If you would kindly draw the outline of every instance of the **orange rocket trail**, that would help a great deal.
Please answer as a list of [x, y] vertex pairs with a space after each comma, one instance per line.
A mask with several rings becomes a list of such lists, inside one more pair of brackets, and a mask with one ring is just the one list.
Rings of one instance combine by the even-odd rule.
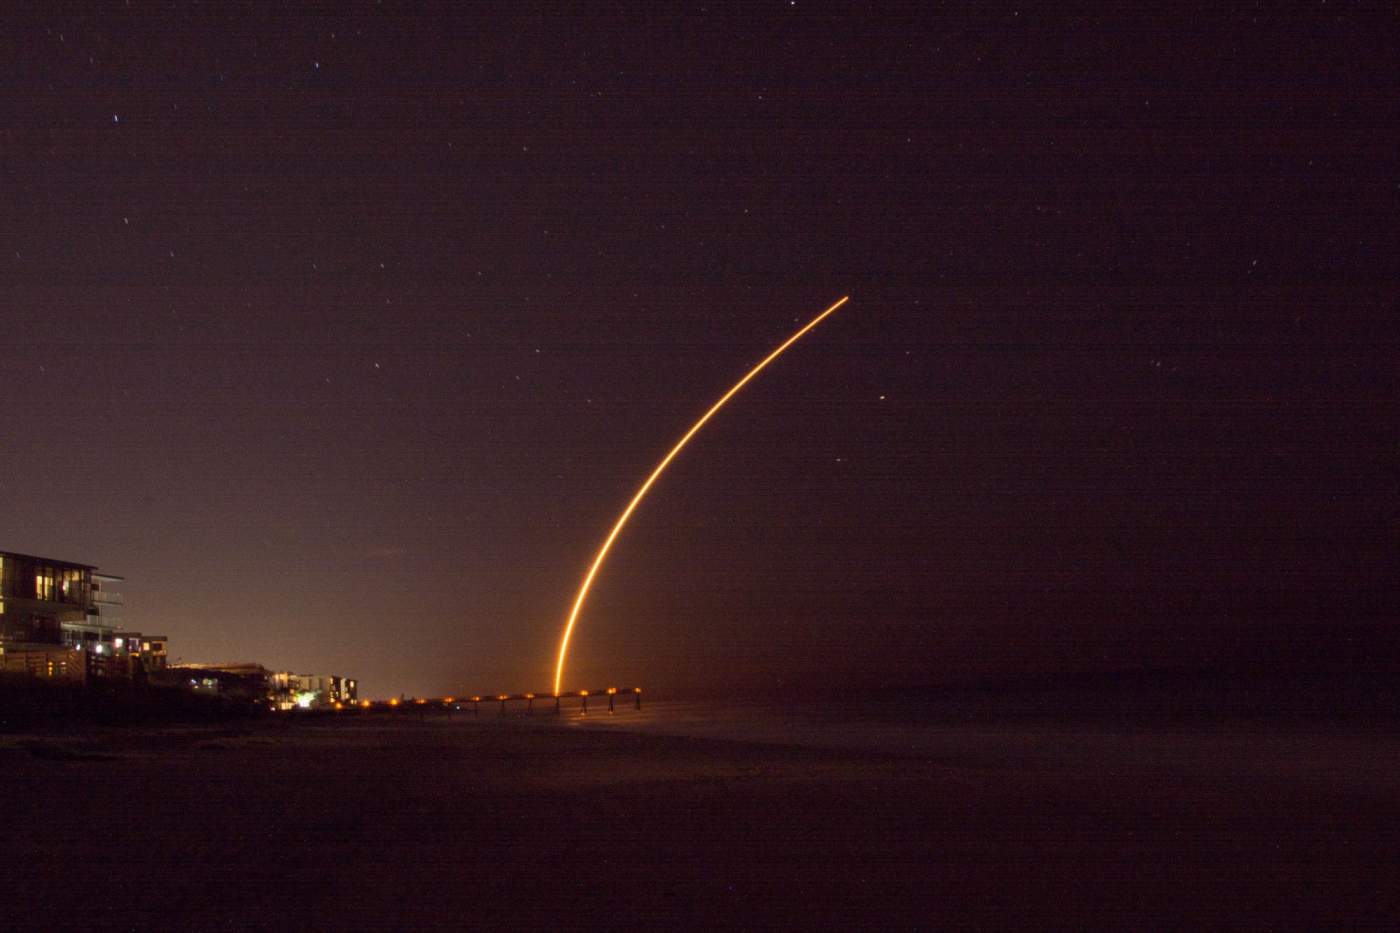
[[569, 643], [585, 600], [596, 575], [614, 542], [630, 517], [656, 480], [693, 436], [736, 394], [761, 371], [793, 344], [848, 301], [850, 296], [844, 296], [793, 334], [751, 369], [699, 418], [661, 460], [638, 490], [616, 521], [599, 550], [582, 582], [569, 614], [560, 643], [554, 683], [554, 694], [560, 694]]

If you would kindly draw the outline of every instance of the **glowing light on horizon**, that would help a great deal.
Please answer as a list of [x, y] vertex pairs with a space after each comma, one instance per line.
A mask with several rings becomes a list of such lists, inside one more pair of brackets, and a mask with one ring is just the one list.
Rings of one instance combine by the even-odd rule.
[[844, 296], [793, 334], [750, 370], [695, 422], [652, 471], [618, 518], [600, 548], [583, 580], [568, 617], [559, 647], [554, 684], [554, 694], [559, 696], [570, 640], [581, 610], [594, 579], [615, 540], [640, 502], [664, 470], [696, 433], [736, 394], [761, 371], [789, 347], [848, 301], [850, 296]]

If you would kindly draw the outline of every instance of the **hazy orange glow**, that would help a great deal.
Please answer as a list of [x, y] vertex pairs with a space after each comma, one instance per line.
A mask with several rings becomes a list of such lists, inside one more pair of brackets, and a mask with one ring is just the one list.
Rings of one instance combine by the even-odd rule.
[[582, 607], [594, 579], [615, 540], [635, 509], [657, 479], [679, 452], [710, 418], [762, 370], [794, 343], [849, 300], [849, 296], [844, 296], [792, 335], [749, 371], [712, 406], [681, 438], [666, 455], [647, 478], [618, 518], [599, 550], [582, 582], [568, 617], [559, 648], [554, 685], [555, 695], [560, 692], [569, 643]]

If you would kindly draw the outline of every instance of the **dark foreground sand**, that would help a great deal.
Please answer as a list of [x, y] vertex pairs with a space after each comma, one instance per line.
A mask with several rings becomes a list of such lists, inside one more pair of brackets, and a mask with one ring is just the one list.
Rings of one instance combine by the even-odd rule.
[[946, 739], [912, 757], [576, 729], [516, 721], [365, 718], [0, 737], [0, 788], [6, 804], [2, 928], [54, 929], [90, 927], [283, 930], [492, 928], [515, 929], [758, 927], [847, 929], [1061, 927], [1393, 928], [1400, 919], [1400, 778], [1392, 735], [1214, 734], [1102, 732], [1044, 727], [946, 730]]

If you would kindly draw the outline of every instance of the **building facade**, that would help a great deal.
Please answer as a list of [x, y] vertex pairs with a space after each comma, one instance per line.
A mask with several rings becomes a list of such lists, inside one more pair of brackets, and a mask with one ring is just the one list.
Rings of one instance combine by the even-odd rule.
[[91, 595], [83, 618], [64, 621], [61, 626], [64, 644], [69, 647], [85, 650], [101, 655], [109, 655], [114, 653], [117, 634], [123, 625], [123, 595], [120, 589], [123, 577], [100, 573], [94, 570], [91, 574]]
[[84, 619], [91, 601], [92, 566], [11, 552], [0, 552], [0, 672], [54, 680], [85, 681], [87, 674], [85, 653], [65, 644], [64, 626]]
[[167, 666], [166, 636], [123, 631], [122, 577], [101, 573], [89, 565], [5, 551], [0, 553], [0, 672], [21, 673], [47, 679], [61, 679], [83, 682], [92, 678], [139, 678]]
[[269, 698], [274, 708], [282, 710], [336, 708], [342, 705], [352, 705], [358, 698], [357, 683], [355, 679], [333, 675], [295, 674], [291, 672], [275, 672], [269, 676]]
[[152, 673], [151, 682], [161, 686], [182, 688], [198, 694], [261, 705], [267, 703], [270, 695], [271, 674], [267, 669], [256, 663], [245, 662], [230, 664], [184, 664], [165, 667]]
[[11, 651], [33, 648], [59, 648], [65, 644], [63, 628], [66, 624], [82, 624], [92, 603], [92, 575], [95, 567], [10, 552], [0, 552], [0, 649]]

